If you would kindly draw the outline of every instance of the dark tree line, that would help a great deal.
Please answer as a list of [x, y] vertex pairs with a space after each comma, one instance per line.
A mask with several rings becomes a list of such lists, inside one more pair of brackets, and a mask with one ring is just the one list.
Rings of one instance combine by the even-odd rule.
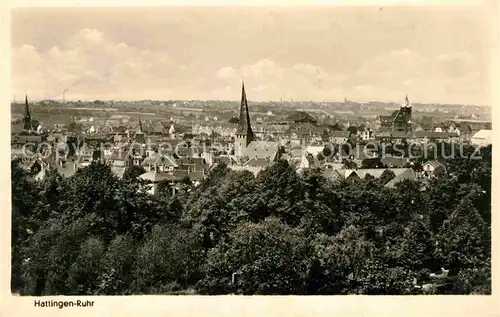
[[300, 175], [285, 161], [278, 161], [255, 176], [249, 172], [233, 172], [223, 165], [216, 166], [198, 188], [185, 179], [174, 198], [169, 187], [161, 186], [159, 195], [151, 196], [145, 192], [144, 184], [135, 178], [138, 172], [131, 169], [123, 180], [117, 179], [107, 165], [93, 164], [64, 180], [55, 170], [49, 171], [43, 181], [36, 183], [16, 162], [12, 162], [12, 292], [30, 295], [67, 294], [165, 294], [188, 292], [211, 294], [420, 294], [431, 273], [439, 273], [442, 267], [449, 271], [447, 282], [433, 289], [434, 293], [455, 294], [491, 294], [491, 147], [482, 149], [482, 160], [462, 158], [446, 160], [446, 172], [423, 187], [419, 182], [403, 181], [394, 189], [386, 188], [383, 181], [371, 178], [349, 182], [334, 183], [324, 178], [317, 169]]

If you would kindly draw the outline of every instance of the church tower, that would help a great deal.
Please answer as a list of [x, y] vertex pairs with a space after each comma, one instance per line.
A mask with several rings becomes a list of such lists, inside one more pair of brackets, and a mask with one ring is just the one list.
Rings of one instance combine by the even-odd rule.
[[31, 130], [32, 128], [32, 122], [30, 113], [29, 108], [27, 95], [26, 94], [25, 103], [25, 113], [23, 118], [24, 128], [26, 130]]
[[405, 110], [406, 127], [405, 125], [406, 131], [407, 133], [412, 131], [411, 123], [412, 111], [412, 107], [410, 103], [407, 94], [405, 97], [405, 102], [404, 107], [406, 111]]
[[400, 108], [395, 114], [393, 118], [393, 131], [400, 131], [407, 132], [405, 133], [411, 132], [411, 121], [412, 107], [410, 103], [407, 94], [405, 97], [404, 104], [402, 104]]
[[245, 91], [244, 82], [242, 82], [242, 91], [240, 109], [239, 121], [238, 128], [236, 132], [235, 143], [235, 154], [238, 156], [244, 156], [247, 145], [254, 140], [254, 134], [251, 127], [250, 119], [247, 100]]

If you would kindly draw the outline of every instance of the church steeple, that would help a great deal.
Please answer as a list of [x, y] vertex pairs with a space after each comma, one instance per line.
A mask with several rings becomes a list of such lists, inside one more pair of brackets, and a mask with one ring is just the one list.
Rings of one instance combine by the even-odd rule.
[[136, 132], [140, 133], [144, 133], [143, 132], [142, 122], [140, 118], [139, 120], [138, 131]]
[[245, 145], [246, 146], [253, 140], [254, 136], [251, 126], [250, 117], [248, 108], [248, 104], [245, 91], [244, 82], [242, 82], [242, 89], [240, 109], [239, 122], [237, 134], [246, 136]]
[[30, 112], [29, 110], [28, 99], [27, 95], [26, 94], [25, 101], [25, 112], [23, 120], [24, 122], [24, 129], [27, 130], [31, 130], [32, 126], [31, 122], [32, 123]]

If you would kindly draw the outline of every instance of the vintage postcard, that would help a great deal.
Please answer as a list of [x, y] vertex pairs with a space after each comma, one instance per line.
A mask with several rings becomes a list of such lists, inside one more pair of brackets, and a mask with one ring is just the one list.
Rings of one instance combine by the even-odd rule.
[[220, 4], [132, 5], [12, 7], [4, 14], [11, 39], [3, 44], [9, 91], [4, 99], [10, 162], [5, 161], [5, 249], [5, 288], [10, 288], [0, 309], [0, 316], [51, 314], [78, 315], [108, 314], [235, 315], [413, 315], [494, 316], [492, 271], [493, 113], [498, 47], [498, 7], [493, 3], [430, 4], [367, 2], [360, 5], [316, 3], [255, 5], [237, 2]]

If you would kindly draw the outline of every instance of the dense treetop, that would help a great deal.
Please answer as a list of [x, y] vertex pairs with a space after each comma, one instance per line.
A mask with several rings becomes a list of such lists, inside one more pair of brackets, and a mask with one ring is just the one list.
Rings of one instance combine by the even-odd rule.
[[[14, 161], [12, 165], [12, 291], [32, 295], [65, 294], [162, 294], [178, 292], [213, 294], [418, 294], [423, 292], [452, 294], [491, 293], [491, 146], [482, 150], [482, 159], [447, 159], [445, 172], [424, 186], [421, 182], [403, 181], [394, 189], [386, 188], [383, 180], [370, 178], [354, 182], [334, 183], [324, 178], [318, 169], [299, 174], [285, 161], [279, 161], [255, 176], [249, 172], [233, 172], [223, 165], [215, 166], [200, 186], [195, 187], [188, 181], [183, 182], [178, 193], [172, 198], [170, 189], [163, 187], [158, 196], [150, 196], [136, 176], [140, 171], [129, 170], [123, 180], [117, 179], [107, 165], [92, 164], [66, 179], [51, 170], [42, 182], [37, 183]], [[440, 274], [442, 268], [449, 271], [448, 278], [433, 282], [429, 273]], [[390, 179], [394, 176], [384, 172], [381, 178]]]

